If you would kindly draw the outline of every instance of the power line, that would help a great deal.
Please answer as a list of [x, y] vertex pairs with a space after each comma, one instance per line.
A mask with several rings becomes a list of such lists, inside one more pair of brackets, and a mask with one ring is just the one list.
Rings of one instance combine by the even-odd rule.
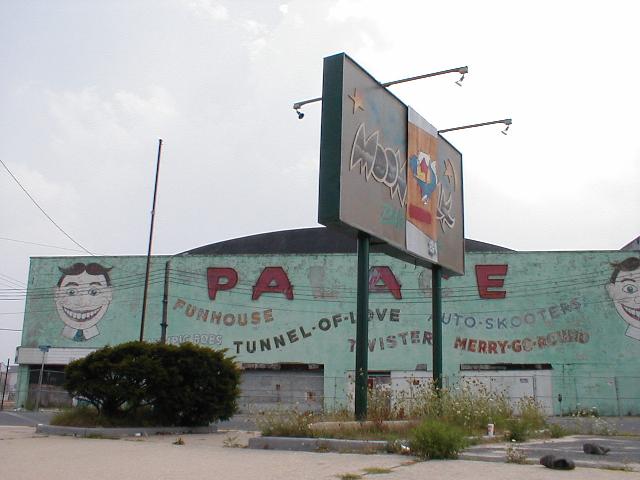
[[46, 247], [58, 249], [67, 251], [76, 252], [82, 252], [82, 250], [74, 249], [45, 244], [21, 240], [13, 239], [12, 238], [0, 237], [0, 240], [10, 241], [13, 242], [33, 245]]
[[0, 158], [0, 163], [23, 191], [40, 211], [68, 238], [75, 244], [83, 250], [93, 256], [95, 256], [95, 254], [91, 252], [84, 247], [75, 240], [60, 227], [40, 206], [37, 202], [22, 185], [9, 169], [4, 162]]
[[20, 280], [17, 279], [8, 275], [0, 273], [0, 279], [4, 279], [9, 281], [10, 282], [22, 287], [22, 286], [26, 287], [26, 284]]
[[[582, 274], [571, 277], [566, 277], [558, 282], [553, 279], [541, 279], [537, 281], [521, 282], [511, 282], [504, 286], [510, 298], [528, 297], [533, 294], [564, 294], [574, 290], [583, 291], [587, 289], [603, 287], [607, 282], [603, 280], [601, 275]], [[352, 289], [335, 286], [325, 285], [324, 288], [335, 293], [335, 297], [317, 296], [314, 292], [314, 287], [307, 285], [296, 285], [296, 300], [321, 300], [327, 303], [342, 303], [356, 298]], [[52, 298], [54, 294], [50, 287], [27, 288], [0, 288], [0, 299], [20, 299], [26, 296], [32, 299]], [[180, 270], [170, 270], [170, 284], [175, 285], [180, 285], [202, 290], [208, 290], [204, 274]], [[462, 287], [452, 287], [451, 294], [445, 295], [444, 302], [465, 301], [486, 301], [479, 297], [476, 286]], [[138, 288], [142, 285], [142, 274], [131, 274], [120, 277], [118, 282], [111, 287], [114, 292]], [[420, 294], [421, 289], [409, 289], [406, 285], [402, 287], [404, 303], [424, 303], [431, 297], [425, 293]], [[232, 295], [242, 295], [251, 294], [253, 290], [253, 285], [239, 281], [235, 288], [228, 293]], [[164, 273], [158, 269], [151, 272], [152, 284], [158, 284], [164, 279]]]

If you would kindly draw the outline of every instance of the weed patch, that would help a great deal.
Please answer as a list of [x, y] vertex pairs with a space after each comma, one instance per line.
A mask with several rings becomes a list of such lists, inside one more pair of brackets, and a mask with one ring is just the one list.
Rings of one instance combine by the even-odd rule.
[[527, 458], [525, 452], [519, 448], [514, 445], [510, 445], [506, 450], [506, 459], [507, 463], [523, 464], [527, 464]]
[[344, 473], [346, 474], [341, 474], [335, 475], [342, 480], [357, 480], [362, 478], [362, 475], [354, 473]]
[[426, 420], [412, 432], [412, 437], [410, 443], [411, 453], [423, 459], [454, 459], [458, 457], [459, 452], [465, 448], [468, 444], [464, 431], [460, 428], [435, 419]]
[[391, 473], [392, 469], [388, 468], [376, 467], [367, 467], [362, 469], [365, 473], [369, 475], [382, 474]]

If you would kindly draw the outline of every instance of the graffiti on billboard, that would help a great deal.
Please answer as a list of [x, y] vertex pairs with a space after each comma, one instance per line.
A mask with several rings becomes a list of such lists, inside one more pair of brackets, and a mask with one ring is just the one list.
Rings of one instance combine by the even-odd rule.
[[628, 325], [625, 335], [636, 340], [640, 340], [640, 257], [629, 257], [621, 262], [612, 264], [614, 269], [609, 282], [606, 286], [607, 291], [614, 304], [616, 310], [619, 315]]
[[436, 218], [440, 223], [441, 231], [454, 228], [456, 223], [455, 206], [455, 194], [459, 187], [459, 183], [451, 159], [447, 158], [444, 161], [444, 173], [439, 185], [440, 186], [437, 209]]
[[85, 341], [99, 335], [98, 324], [105, 314], [112, 300], [113, 291], [109, 274], [110, 269], [96, 263], [76, 263], [68, 267], [57, 267], [62, 274], [57, 282], [54, 295], [57, 312], [64, 325], [61, 335], [66, 338], [76, 341]]
[[361, 123], [356, 132], [352, 147], [350, 161], [350, 170], [358, 167], [368, 182], [372, 177], [378, 182], [386, 185], [389, 189], [391, 199], [397, 198], [401, 205], [405, 206], [407, 189], [406, 178], [406, 161], [400, 158], [400, 150], [383, 146], [379, 142], [379, 130], [374, 131], [367, 138], [365, 124]]

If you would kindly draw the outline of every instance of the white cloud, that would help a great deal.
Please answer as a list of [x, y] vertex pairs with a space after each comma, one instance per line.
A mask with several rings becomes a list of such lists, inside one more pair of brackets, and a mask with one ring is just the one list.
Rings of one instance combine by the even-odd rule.
[[149, 94], [146, 98], [131, 92], [123, 91], [119, 91], [114, 94], [114, 102], [122, 112], [137, 118], [135, 119], [143, 118], [149, 121], [156, 122], [171, 118], [176, 114], [175, 102], [169, 93], [163, 88], [156, 86], [149, 87]]
[[327, 17], [327, 21], [341, 22], [345, 22], [351, 19], [364, 17], [369, 9], [370, 4], [368, 5], [361, 1], [343, 0], [339, 0], [330, 8]]
[[121, 90], [109, 95], [102, 95], [96, 87], [87, 87], [77, 91], [48, 92], [49, 110], [55, 122], [54, 144], [67, 149], [71, 144], [102, 142], [107, 138], [112, 143], [121, 142], [127, 144], [134, 142], [137, 134], [146, 128], [155, 128], [176, 117], [177, 113], [174, 100], [166, 90], [157, 86], [148, 87], [147, 95], [143, 96], [129, 91]]
[[189, 0], [188, 5], [197, 15], [217, 21], [227, 20], [229, 17], [228, 11], [226, 7], [210, 0]]
[[257, 36], [265, 35], [268, 31], [267, 26], [264, 24], [251, 19], [247, 19], [240, 22], [242, 26], [250, 35]]

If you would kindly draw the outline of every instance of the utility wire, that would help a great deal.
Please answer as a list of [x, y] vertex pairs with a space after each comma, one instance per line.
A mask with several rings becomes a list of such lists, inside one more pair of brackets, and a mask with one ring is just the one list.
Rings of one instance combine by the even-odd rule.
[[95, 256], [95, 254], [91, 252], [75, 240], [60, 227], [42, 208], [13, 174], [2, 160], [0, 158], [0, 163], [6, 170], [13, 179], [40, 211], [68, 238], [75, 244], [83, 250], [93, 256]]
[[46, 247], [58, 249], [68, 251], [76, 252], [80, 252], [83, 250], [73, 249], [45, 244], [21, 240], [13, 239], [12, 238], [0, 237], [0, 240], [9, 241], [18, 243], [27, 244]]
[[[550, 278], [524, 282], [511, 282], [503, 287], [508, 290], [509, 298], [526, 297], [535, 294], [548, 293], [563, 294], [575, 289], [583, 291], [587, 289], [603, 287], [607, 282], [603, 280], [601, 275], [585, 274], [562, 278], [558, 282]], [[0, 288], [0, 299], [29, 297], [33, 299], [54, 297], [51, 287], [17, 288]], [[207, 291], [208, 286], [204, 274], [192, 275], [189, 271], [171, 270], [169, 278], [171, 285], [181, 285]], [[477, 287], [453, 287], [450, 294], [444, 295], [444, 302], [483, 300], [478, 297]], [[320, 296], [326, 303], [340, 303], [355, 298], [355, 293], [352, 289], [324, 285], [324, 289], [333, 293], [336, 297]], [[114, 292], [140, 287], [143, 281], [142, 274], [130, 274], [118, 278], [118, 282], [112, 286]], [[421, 289], [409, 289], [405, 284], [402, 288], [404, 302], [424, 303], [426, 298], [431, 298]], [[312, 286], [295, 284], [296, 300], [309, 300], [319, 298]], [[251, 294], [253, 290], [253, 285], [243, 282], [239, 282], [229, 294]], [[158, 269], [152, 271], [150, 276], [153, 284], [162, 283], [165, 273]]]

